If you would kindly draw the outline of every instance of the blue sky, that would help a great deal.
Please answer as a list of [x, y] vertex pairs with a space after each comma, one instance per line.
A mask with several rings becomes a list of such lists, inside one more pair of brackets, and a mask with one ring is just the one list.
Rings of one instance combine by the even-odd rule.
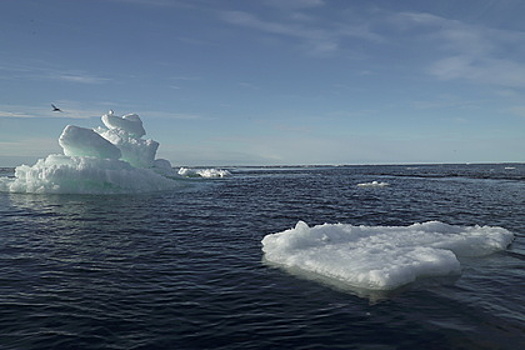
[[[141, 115], [148, 137], [160, 142], [158, 156], [179, 165], [355, 164], [525, 161], [525, 3], [520, 0], [405, 1], [281, 0], [238, 1], [196, 0], [2, 0], [0, 6], [0, 165], [34, 164], [35, 159], [62, 152], [56, 140], [67, 123], [88, 128], [101, 125], [100, 116], [112, 108], [119, 115], [134, 113]], [[63, 109], [63, 113], [51, 113], [51, 102]]]

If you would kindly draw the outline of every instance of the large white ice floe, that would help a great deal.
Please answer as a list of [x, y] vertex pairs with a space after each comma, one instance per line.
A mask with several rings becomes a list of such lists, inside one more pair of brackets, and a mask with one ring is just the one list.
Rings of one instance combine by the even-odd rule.
[[367, 290], [392, 290], [415, 281], [419, 278], [458, 275], [461, 270], [460, 258], [465, 257], [476, 257], [488, 255], [506, 249], [513, 239], [513, 233], [501, 227], [481, 226], [455, 226], [436, 221], [406, 226], [355, 226], [347, 224], [327, 224], [310, 227], [300, 220], [294, 228], [281, 232], [265, 236], [262, 242], [265, 261], [283, 268], [292, 273], [296, 272], [302, 276], [309, 275], [313, 278], [319, 277], [352, 287]]
[[43, 159], [39, 159], [33, 166], [23, 165], [16, 167], [14, 178], [0, 178], [0, 191], [23, 193], [81, 193], [102, 194], [147, 192], [170, 189], [181, 186], [181, 182], [175, 180], [179, 175], [173, 170], [169, 161], [155, 158], [159, 143], [153, 140], [141, 138], [146, 134], [139, 115], [131, 114], [119, 117], [111, 111], [100, 118], [106, 128], [89, 129], [71, 125], [65, 127], [58, 141], [63, 150], [63, 155], [52, 154]]

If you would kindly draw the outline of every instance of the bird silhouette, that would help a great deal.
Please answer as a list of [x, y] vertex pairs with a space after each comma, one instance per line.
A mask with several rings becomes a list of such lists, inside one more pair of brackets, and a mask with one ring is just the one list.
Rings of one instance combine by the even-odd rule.
[[52, 111], [55, 112], [62, 112], [62, 110], [54, 105], [55, 104], [51, 104], [52, 108], [53, 108]]

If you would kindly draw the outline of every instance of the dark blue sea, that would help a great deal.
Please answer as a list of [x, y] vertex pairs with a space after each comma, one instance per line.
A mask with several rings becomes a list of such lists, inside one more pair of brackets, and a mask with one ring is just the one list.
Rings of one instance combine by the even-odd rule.
[[[134, 195], [37, 195], [0, 193], [0, 349], [374, 349], [525, 349], [525, 164], [472, 164], [468, 165], [427, 165], [228, 168], [233, 176], [220, 179], [187, 181], [187, 185], [172, 191]], [[453, 279], [416, 283], [374, 298], [290, 274], [264, 263], [261, 241], [266, 235], [292, 228], [300, 219], [312, 225], [328, 223], [381, 226], [403, 226], [435, 219], [453, 225], [485, 225], [505, 227], [516, 235], [507, 251], [462, 261], [460, 275]], [[391, 185], [383, 187], [358, 187], [357, 183], [384, 181]], [[13, 176], [13, 169], [3, 168], [0, 176]]]

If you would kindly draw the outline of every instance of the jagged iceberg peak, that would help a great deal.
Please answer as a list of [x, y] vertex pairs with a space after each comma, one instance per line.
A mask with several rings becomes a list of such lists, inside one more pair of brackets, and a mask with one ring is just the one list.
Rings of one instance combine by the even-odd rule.
[[111, 109], [108, 113], [102, 116], [102, 121], [107, 128], [111, 130], [116, 129], [123, 130], [129, 134], [138, 138], [143, 137], [146, 133], [143, 124], [140, 118], [137, 114], [128, 114], [121, 117], [115, 115]]
[[156, 153], [159, 146], [159, 142], [149, 139], [145, 139], [137, 138], [122, 129], [106, 129], [98, 126], [94, 131], [114, 145], [121, 151], [121, 159], [128, 162], [135, 167], [142, 168], [147, 168], [153, 166], [154, 164]]

